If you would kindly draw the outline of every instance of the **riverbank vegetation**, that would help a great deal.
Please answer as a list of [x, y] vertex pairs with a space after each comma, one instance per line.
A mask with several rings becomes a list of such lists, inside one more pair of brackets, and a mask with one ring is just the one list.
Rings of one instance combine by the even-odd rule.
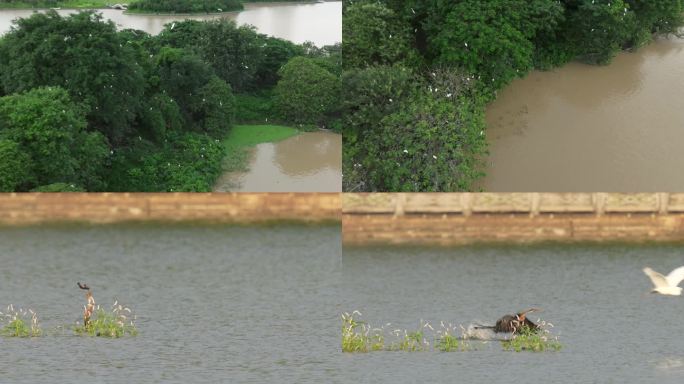
[[[341, 69], [340, 46], [318, 48], [308, 44], [298, 45], [288, 41], [259, 34], [251, 26], [240, 26], [226, 20], [174, 22], [155, 37], [137, 29], [117, 31], [114, 23], [91, 11], [64, 16], [51, 11], [17, 20], [14, 28], [0, 39], [0, 191], [209, 191], [223, 170], [222, 161], [233, 146], [227, 145], [234, 124], [277, 124], [298, 127], [339, 127], [339, 108], [336, 103]], [[303, 111], [301, 116], [289, 114], [292, 110]]]
[[130, 0], [122, 0], [118, 1], [112, 0], [0, 0], [0, 9], [6, 8], [19, 9], [33, 8], [37, 9], [56, 8], [105, 8], [116, 3], [121, 4], [128, 4]]
[[343, 157], [343, 190], [348, 191], [466, 191], [474, 189], [475, 182], [483, 176], [483, 164], [487, 154], [484, 109], [508, 83], [536, 69], [547, 70], [575, 60], [591, 64], [608, 64], [619, 51], [638, 49], [658, 35], [673, 34], [683, 25], [684, 0], [522, 0], [484, 1], [468, 0], [450, 1], [346, 0], [343, 9], [344, 64], [342, 102], [344, 152]]

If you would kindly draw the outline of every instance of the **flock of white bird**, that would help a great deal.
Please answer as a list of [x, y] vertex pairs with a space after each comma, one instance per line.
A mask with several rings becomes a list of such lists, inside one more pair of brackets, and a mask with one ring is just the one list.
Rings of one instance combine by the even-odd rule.
[[657, 293], [665, 295], [670, 295], [679, 296], [682, 292], [682, 288], [678, 286], [684, 278], [684, 266], [672, 270], [667, 276], [665, 276], [648, 267], [644, 268], [643, 271], [651, 280], [655, 288], [650, 293]]

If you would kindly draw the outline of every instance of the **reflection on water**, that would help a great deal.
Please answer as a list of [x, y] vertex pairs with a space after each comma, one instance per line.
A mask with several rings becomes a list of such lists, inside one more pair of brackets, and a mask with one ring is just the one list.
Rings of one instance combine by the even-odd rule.
[[317, 132], [306, 132], [275, 143], [263, 143], [256, 146], [249, 166], [249, 171], [245, 173], [228, 173], [221, 176], [214, 191], [273, 192], [341, 192], [341, 135], [322, 131]]
[[684, 110], [681, 106], [684, 84], [684, 39], [660, 39], [634, 53], [622, 53], [608, 66], [591, 66], [573, 63], [549, 72], [533, 72], [524, 79], [517, 80], [499, 93], [497, 100], [488, 107], [487, 115], [490, 155], [487, 161], [487, 176], [480, 185], [487, 191], [541, 191], [558, 192], [581, 191], [655, 191], [684, 189], [684, 184], [679, 165], [684, 163], [684, 154], [679, 145], [684, 139]]
[[379, 383], [410, 382], [444, 382], [444, 377], [458, 377], [458, 382], [509, 382], [512, 377], [525, 377], [527, 382], [631, 382], [653, 382], [654, 375], [666, 375], [673, 382], [683, 382], [684, 374], [677, 366], [681, 361], [684, 336], [681, 331], [681, 315], [684, 310], [684, 302], [681, 298], [650, 295], [651, 283], [641, 270], [645, 265], [670, 270], [684, 263], [682, 246], [555, 246], [438, 248], [344, 248], [340, 296], [342, 311], [360, 310], [363, 314], [362, 319], [376, 325], [391, 322], [394, 328], [416, 330], [420, 319], [437, 325], [441, 321], [467, 326], [474, 323], [493, 324], [501, 315], [539, 306], [543, 311], [532, 316], [533, 322], [540, 318], [553, 323], [552, 334], [558, 335], [563, 348], [557, 352], [535, 353], [504, 352], [499, 342], [488, 342], [472, 352], [444, 353], [435, 352], [405, 353], [376, 352], [367, 354], [345, 355], [342, 361], [348, 382], [361, 381]]
[[137, 225], [130, 226], [0, 229], [0, 312], [10, 303], [37, 311], [43, 329], [52, 333], [56, 326], [74, 324], [82, 314], [83, 294], [76, 286], [77, 281], [87, 281], [100, 305], [110, 306], [116, 298], [137, 313], [138, 337], [106, 340], [74, 336], [68, 328], [61, 334], [30, 339], [0, 338], [0, 381], [11, 383], [98, 383], [130, 383], [133, 376], [136, 383], [263, 383], [328, 382], [328, 371], [334, 367], [337, 351], [330, 347], [339, 343], [334, 304], [336, 299], [335, 282], [339, 275], [340, 243], [340, 226], [278, 226], [268, 227], [188, 226], [165, 227]]
[[[312, 3], [246, 3], [244, 11], [210, 15], [151, 15], [127, 14], [119, 10], [106, 9], [96, 10], [103, 14], [104, 18], [114, 21], [119, 29], [130, 28], [146, 31], [151, 34], [157, 34], [162, 30], [164, 25], [173, 21], [186, 19], [203, 20], [222, 18], [234, 20], [240, 25], [248, 24], [256, 26], [258, 32], [300, 43], [307, 41], [312, 41], [318, 46], [333, 44], [341, 41], [342, 18], [341, 13], [341, 2]], [[0, 10], [0, 34], [7, 32], [10, 28], [12, 19], [31, 16], [32, 10]], [[79, 11], [77, 10], [58, 10], [63, 15]]]

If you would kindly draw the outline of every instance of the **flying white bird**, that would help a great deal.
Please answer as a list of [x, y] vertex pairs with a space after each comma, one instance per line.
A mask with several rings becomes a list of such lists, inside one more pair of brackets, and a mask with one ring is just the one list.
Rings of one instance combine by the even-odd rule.
[[682, 288], [678, 286], [683, 279], [684, 281], [684, 266], [672, 270], [666, 277], [648, 267], [643, 269], [644, 273], [650, 278], [655, 287], [650, 293], [659, 293], [665, 295], [673, 295], [677, 296], [681, 295]]

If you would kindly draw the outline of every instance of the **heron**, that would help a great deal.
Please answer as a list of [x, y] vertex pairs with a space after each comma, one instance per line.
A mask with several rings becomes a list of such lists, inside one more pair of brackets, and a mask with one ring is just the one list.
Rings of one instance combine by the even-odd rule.
[[670, 295], [677, 296], [681, 295], [682, 288], [678, 286], [683, 279], [684, 281], [684, 266], [672, 270], [666, 277], [659, 273], [648, 267], [644, 267], [643, 271], [651, 280], [654, 286], [650, 293], [659, 293], [665, 295]]
[[87, 305], [84, 308], [83, 318], [84, 322], [84, 327], [88, 327], [90, 324], [90, 319], [95, 308], [95, 301], [90, 290], [90, 287], [85, 283], [81, 284], [80, 282], [77, 282], [77, 286], [81, 289], [87, 291], [86, 294]]
[[527, 318], [527, 314], [533, 312], [538, 312], [541, 310], [537, 308], [532, 308], [519, 312], [515, 314], [507, 314], [498, 319], [494, 326], [479, 326], [475, 328], [482, 329], [482, 328], [491, 329], [498, 333], [518, 333], [525, 328], [531, 331], [536, 332], [539, 328], [539, 326]]

